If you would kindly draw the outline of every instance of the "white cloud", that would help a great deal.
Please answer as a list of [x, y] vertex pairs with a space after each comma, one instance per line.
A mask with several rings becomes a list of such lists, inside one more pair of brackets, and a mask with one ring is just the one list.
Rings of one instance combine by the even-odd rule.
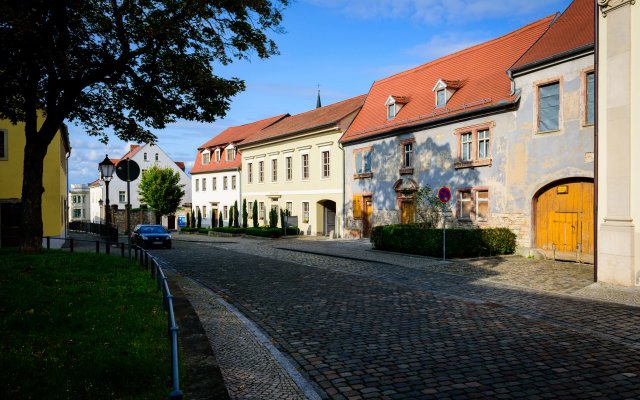
[[451, 32], [445, 34], [432, 36], [428, 42], [420, 44], [406, 50], [407, 54], [418, 56], [424, 59], [426, 62], [458, 51], [490, 39], [481, 33], [469, 33]]
[[484, 0], [307, 0], [307, 2], [319, 6], [339, 9], [345, 14], [364, 19], [411, 19], [436, 25], [442, 22], [455, 22], [491, 19], [518, 16], [525, 16], [558, 3], [558, 0], [514, 0], [506, 1]]

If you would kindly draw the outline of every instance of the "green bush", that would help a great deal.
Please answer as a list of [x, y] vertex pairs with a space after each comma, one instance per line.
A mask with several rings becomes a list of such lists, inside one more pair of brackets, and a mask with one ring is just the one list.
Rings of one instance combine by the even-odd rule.
[[296, 226], [288, 226], [286, 230], [286, 235], [295, 236], [300, 234], [300, 229]]
[[278, 228], [261, 227], [257, 228], [247, 228], [244, 232], [248, 235], [256, 236], [265, 237], [279, 238], [282, 234], [282, 230]]
[[245, 233], [245, 229], [244, 228], [226, 227], [215, 227], [210, 229], [210, 231], [234, 234], [241, 234]]
[[[507, 228], [494, 228], [478, 229], [446, 229], [446, 257], [470, 257], [509, 254], [514, 253], [516, 246], [516, 235]], [[438, 257], [442, 257], [442, 229], [426, 229], [416, 225], [386, 225], [374, 227], [372, 231], [371, 240], [375, 249]]]
[[188, 226], [185, 226], [180, 229], [181, 232], [189, 233], [190, 232], [196, 232], [197, 228], [192, 228]]

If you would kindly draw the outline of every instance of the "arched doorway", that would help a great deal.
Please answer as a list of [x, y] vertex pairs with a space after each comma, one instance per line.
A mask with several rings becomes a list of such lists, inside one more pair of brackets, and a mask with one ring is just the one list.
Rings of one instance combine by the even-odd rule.
[[594, 257], [594, 188], [593, 179], [585, 178], [569, 178], [546, 185], [537, 192], [533, 199], [535, 247], [544, 257], [553, 259], [593, 263]]
[[325, 237], [329, 235], [333, 232], [334, 236], [336, 232], [336, 202], [329, 200], [322, 200], [317, 203], [322, 207], [322, 233]]

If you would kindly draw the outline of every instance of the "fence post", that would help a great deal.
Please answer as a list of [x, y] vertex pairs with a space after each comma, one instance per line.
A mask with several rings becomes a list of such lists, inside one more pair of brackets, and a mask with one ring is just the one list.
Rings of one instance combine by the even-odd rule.
[[109, 237], [106, 242], [106, 246], [105, 250], [106, 254], [110, 254], [110, 244]]
[[96, 241], [96, 254], [99, 254], [100, 250], [100, 242], [98, 241]]
[[73, 254], [74, 250], [74, 239], [72, 238], [70, 238], [70, 252], [72, 252]]
[[46, 248], [49, 249], [50, 249], [50, 238], [48, 235], [46, 238]]
[[121, 258], [124, 258], [124, 242], [123, 242], [119, 245], [122, 245], [120, 246], [121, 248]]

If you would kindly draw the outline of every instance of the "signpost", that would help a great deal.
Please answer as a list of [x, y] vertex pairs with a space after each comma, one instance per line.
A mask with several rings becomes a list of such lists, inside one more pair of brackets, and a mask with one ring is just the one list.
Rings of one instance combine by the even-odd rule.
[[450, 201], [452, 196], [451, 191], [448, 187], [444, 186], [439, 189], [438, 193], [438, 197], [442, 203], [443, 208], [442, 212], [443, 216], [443, 261], [446, 261], [446, 204]]
[[128, 235], [130, 232], [130, 210], [131, 206], [130, 201], [130, 182], [138, 178], [140, 174], [140, 168], [136, 162], [127, 158], [119, 162], [116, 167], [116, 173], [119, 178], [127, 183], [127, 194], [126, 217], [126, 231]]

